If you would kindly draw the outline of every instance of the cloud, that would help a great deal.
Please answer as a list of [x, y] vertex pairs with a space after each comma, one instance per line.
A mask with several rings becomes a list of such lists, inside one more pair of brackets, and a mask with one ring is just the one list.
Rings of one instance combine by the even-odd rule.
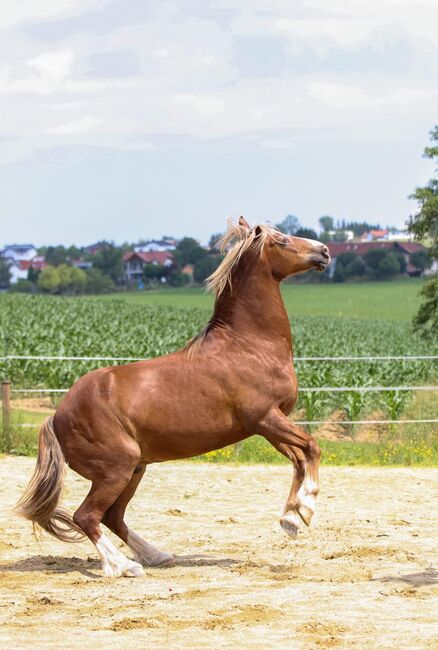
[[226, 105], [224, 98], [205, 95], [185, 94], [173, 96], [173, 102], [190, 107], [194, 112], [204, 116], [215, 116], [223, 112]]
[[[156, 137], [157, 147], [165, 140], [226, 141], [236, 147], [261, 146], [293, 141], [297, 130], [346, 129], [345, 114], [348, 110], [348, 127], [362, 129], [385, 128], [407, 118], [435, 121], [433, 79], [438, 79], [438, 45], [434, 33], [438, 10], [438, 3], [419, 0], [334, 0], [330, 3], [320, 0], [241, 0], [238, 4], [229, 0], [166, 4], [151, 0], [146, 11], [142, 0], [130, 0], [129, 11], [121, 0], [61, 0], [55, 3], [48, 0], [14, 2], [7, 0], [0, 7], [0, 25], [5, 26], [0, 44], [0, 91], [2, 95], [0, 135], [19, 138], [30, 153], [37, 148], [54, 146], [54, 142], [77, 140], [88, 144], [126, 148]], [[369, 110], [379, 111], [379, 125], [369, 123]], [[53, 123], [54, 113], [62, 111], [62, 124]]]
[[48, 128], [45, 132], [50, 135], [66, 136], [79, 135], [93, 130], [102, 124], [104, 120], [91, 116], [85, 116], [78, 120], [55, 127]]

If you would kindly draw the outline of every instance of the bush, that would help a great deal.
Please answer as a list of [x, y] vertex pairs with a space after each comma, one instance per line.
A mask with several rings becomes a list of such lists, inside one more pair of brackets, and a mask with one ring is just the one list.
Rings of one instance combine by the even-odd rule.
[[15, 284], [11, 285], [10, 289], [12, 292], [23, 293], [35, 293], [36, 288], [35, 284], [29, 280], [23, 279], [19, 279]]
[[168, 277], [168, 282], [170, 286], [176, 287], [180, 287], [184, 286], [190, 282], [190, 278], [187, 274], [177, 271], [172, 271]]
[[86, 293], [91, 294], [95, 294], [110, 293], [115, 290], [115, 285], [113, 281], [110, 276], [103, 274], [101, 270], [97, 268], [92, 267], [86, 271], [86, 282], [85, 289]]
[[391, 252], [386, 254], [384, 258], [379, 262], [377, 269], [379, 278], [385, 279], [400, 273], [400, 263], [395, 252]]
[[55, 293], [58, 291], [61, 284], [61, 279], [58, 271], [54, 266], [48, 265], [41, 273], [38, 279], [38, 288], [44, 292], [51, 293]]

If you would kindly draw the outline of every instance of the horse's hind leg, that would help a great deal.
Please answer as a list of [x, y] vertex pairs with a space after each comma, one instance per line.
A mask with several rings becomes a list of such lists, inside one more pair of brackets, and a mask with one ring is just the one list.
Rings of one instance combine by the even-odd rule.
[[146, 466], [145, 464], [137, 466], [133, 473], [129, 482], [116, 500], [105, 513], [102, 521], [108, 528], [122, 539], [130, 547], [134, 554], [136, 560], [144, 566], [156, 566], [165, 564], [171, 561], [174, 557], [169, 553], [165, 552], [158, 549], [144, 540], [127, 526], [124, 520], [124, 516], [127, 505], [133, 496], [145, 472]]
[[141, 565], [125, 557], [101, 531], [100, 524], [106, 512], [128, 485], [140, 455], [138, 449], [138, 455], [134, 459], [130, 449], [122, 449], [116, 463], [113, 458], [101, 458], [93, 463], [87, 463], [87, 473], [92, 481], [91, 489], [84, 501], [74, 515], [73, 520], [86, 534], [96, 547], [102, 562], [102, 568], [106, 577], [117, 577], [122, 576], [135, 577], [143, 574], [143, 569]]

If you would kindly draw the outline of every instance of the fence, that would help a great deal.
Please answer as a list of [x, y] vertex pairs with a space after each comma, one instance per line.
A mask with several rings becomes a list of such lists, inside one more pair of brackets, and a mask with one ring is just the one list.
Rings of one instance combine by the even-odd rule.
[[[332, 386], [300, 387], [300, 393], [326, 393], [347, 392], [356, 393], [375, 392], [438, 391], [438, 385], [425, 386]], [[293, 362], [308, 363], [323, 361], [336, 362], [348, 361], [352, 362], [367, 361], [373, 362], [378, 361], [384, 362], [395, 361], [414, 361], [425, 360], [434, 361], [438, 359], [438, 355], [418, 355], [406, 356], [389, 355], [385, 356], [344, 356], [332, 357], [328, 356], [310, 357], [295, 357]], [[3, 381], [1, 385], [2, 389], [3, 431], [6, 445], [10, 437], [10, 394], [61, 394], [67, 392], [68, 388], [36, 388], [16, 389], [12, 387], [9, 381]], [[97, 361], [120, 362], [132, 362], [144, 360], [143, 358], [95, 356], [47, 356], [25, 355], [10, 355], [1, 357], [0, 361], [24, 360], [29, 361]], [[342, 420], [341, 423], [346, 425], [365, 424], [379, 424], [438, 423], [438, 419], [393, 419], [389, 420]], [[300, 425], [311, 425], [324, 424], [326, 420], [308, 420], [295, 422]], [[21, 426], [35, 426], [27, 423]]]

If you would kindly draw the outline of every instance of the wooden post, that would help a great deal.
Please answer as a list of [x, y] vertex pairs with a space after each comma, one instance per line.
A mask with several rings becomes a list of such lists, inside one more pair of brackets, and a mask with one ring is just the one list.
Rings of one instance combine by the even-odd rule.
[[4, 439], [5, 451], [9, 452], [11, 447], [10, 430], [10, 381], [5, 380], [1, 382], [2, 404], [3, 435]]

